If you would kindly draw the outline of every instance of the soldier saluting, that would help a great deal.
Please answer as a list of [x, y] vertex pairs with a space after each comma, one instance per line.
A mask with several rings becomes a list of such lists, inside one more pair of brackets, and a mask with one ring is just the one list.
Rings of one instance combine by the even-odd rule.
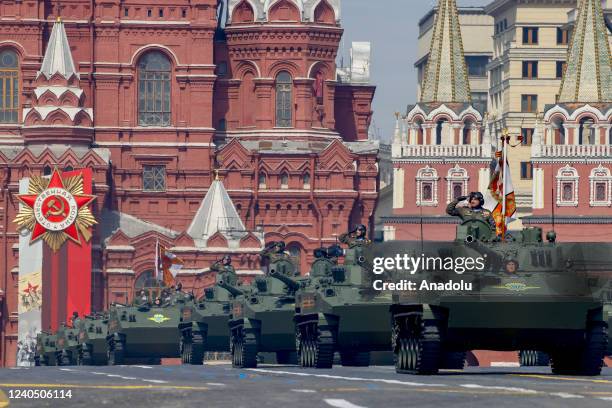
[[210, 271], [218, 273], [217, 277], [217, 281], [223, 281], [231, 285], [235, 285], [237, 282], [236, 271], [232, 264], [232, 259], [230, 255], [225, 255], [221, 260], [216, 262], [210, 267]]
[[337, 238], [340, 242], [349, 246], [349, 248], [353, 248], [359, 246], [363, 246], [368, 245], [372, 242], [367, 238], [367, 229], [365, 225], [359, 223], [354, 230], [347, 233], [342, 234]]
[[[473, 220], [480, 220], [488, 224], [494, 231], [496, 228], [496, 224], [491, 212], [483, 207], [484, 203], [484, 198], [482, 192], [473, 192], [468, 196], [461, 196], [451, 202], [447, 207], [447, 215], [460, 217], [462, 221]], [[465, 207], [457, 207], [458, 204], [463, 201], [467, 201], [468, 205]]]
[[272, 242], [265, 247], [260, 253], [261, 259], [268, 259], [270, 263], [273, 263], [282, 260], [289, 260], [290, 256], [285, 250], [285, 243], [281, 241], [276, 242]]

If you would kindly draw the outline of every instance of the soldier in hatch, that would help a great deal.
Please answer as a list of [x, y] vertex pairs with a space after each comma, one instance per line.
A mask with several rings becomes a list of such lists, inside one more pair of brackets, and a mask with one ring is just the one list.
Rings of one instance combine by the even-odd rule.
[[273, 263], [282, 260], [289, 260], [290, 256], [285, 250], [285, 243], [281, 241], [276, 242], [272, 242], [265, 247], [260, 253], [261, 257], [264, 259], [268, 259], [269, 263]]
[[74, 311], [72, 316], [71, 319], [71, 325], [73, 328], [77, 327], [77, 326], [80, 321], [79, 315], [77, 311]]
[[[447, 208], [447, 215], [460, 217], [462, 221], [473, 220], [480, 220], [486, 223], [495, 231], [496, 227], [496, 224], [491, 212], [483, 207], [484, 203], [484, 198], [482, 193], [478, 192], [473, 192], [468, 196], [461, 196], [451, 202]], [[457, 207], [458, 204], [463, 201], [467, 201], [468, 205], [464, 207]]]
[[368, 245], [372, 242], [367, 238], [367, 229], [365, 225], [361, 224], [356, 226], [354, 230], [347, 233], [341, 234], [338, 239], [340, 242], [349, 246], [349, 248], [359, 247]]
[[149, 300], [145, 290], [143, 289], [141, 290], [140, 290], [135, 300], [134, 299], [134, 304], [137, 306], [143, 306], [148, 304], [149, 302]]
[[232, 264], [232, 259], [230, 255], [225, 255], [222, 260], [214, 263], [210, 268], [210, 270], [217, 273], [217, 281], [222, 281], [230, 285], [236, 285], [237, 281], [236, 271]]

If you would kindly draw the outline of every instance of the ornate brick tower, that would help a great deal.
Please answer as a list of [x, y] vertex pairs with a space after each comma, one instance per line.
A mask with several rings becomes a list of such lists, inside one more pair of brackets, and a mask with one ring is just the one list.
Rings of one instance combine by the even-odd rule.
[[300, 257], [304, 270], [314, 248], [335, 242], [335, 237], [357, 223], [370, 224], [377, 194], [377, 144], [368, 140], [368, 131], [374, 88], [365, 81], [342, 81], [336, 74], [335, 62], [343, 30], [340, 26], [340, 0], [229, 0], [227, 21], [223, 33], [219, 33], [215, 59], [219, 79], [216, 84], [214, 121], [217, 130], [215, 139], [220, 143], [217, 159], [239, 213], [249, 227], [262, 226], [268, 239], [285, 240], [292, 255]]
[[455, 220], [445, 215], [446, 205], [456, 197], [466, 195], [471, 191], [487, 189], [489, 179], [489, 167], [492, 155], [492, 142], [488, 132], [482, 132], [483, 113], [478, 111], [472, 106], [457, 9], [455, 0], [440, 0], [437, 13], [420, 103], [408, 107], [406, 115], [401, 120], [398, 113], [395, 136], [392, 147], [392, 158], [394, 165], [393, 216], [385, 218], [385, 240], [406, 239], [446, 240], [453, 237]]
[[532, 160], [534, 168], [533, 196], [534, 208], [533, 216], [527, 218], [526, 223], [555, 227], [560, 240], [585, 241], [609, 241], [609, 233], [601, 226], [610, 226], [612, 222], [612, 71], [608, 35], [600, 0], [580, 0], [578, 8], [578, 14], [567, 59], [568, 63], [559, 93], [558, 104], [547, 107], [532, 146]]

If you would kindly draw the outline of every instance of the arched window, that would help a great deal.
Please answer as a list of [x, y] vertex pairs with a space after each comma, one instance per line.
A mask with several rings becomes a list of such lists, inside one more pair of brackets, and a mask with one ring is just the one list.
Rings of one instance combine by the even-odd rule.
[[591, 145], [595, 144], [595, 133], [596, 131], [594, 125], [595, 121], [589, 117], [581, 120], [579, 130], [579, 144], [582, 145], [588, 144]]
[[68, 165], [64, 168], [64, 172], [69, 172], [74, 170], [73, 166], [69, 165]]
[[426, 166], [426, 167], [418, 170], [416, 178], [417, 183], [416, 200], [416, 204], [419, 206], [438, 206], [438, 183], [439, 177], [436, 169]]
[[18, 57], [16, 53], [8, 48], [0, 52], [0, 123], [18, 123], [19, 99], [19, 76]]
[[281, 188], [282, 189], [288, 189], [289, 187], [288, 182], [289, 184], [289, 178], [287, 173], [282, 173], [280, 178]]
[[134, 284], [134, 288], [137, 289], [149, 288], [158, 286], [154, 270], [147, 270], [139, 275], [137, 279]]
[[296, 243], [289, 244], [287, 249], [292, 259], [292, 262], [296, 265], [296, 269], [295, 274], [298, 275], [300, 274], [301, 264], [301, 259], [302, 249], [300, 244]]
[[578, 196], [579, 176], [576, 169], [567, 165], [566, 166], [558, 170], [557, 177], [557, 206], [578, 206]]
[[283, 71], [276, 76], [276, 127], [281, 127], [285, 128], [292, 127], [292, 107], [293, 103], [292, 90], [292, 79], [290, 73]]
[[49, 165], [45, 165], [43, 169], [43, 174], [44, 176], [48, 176], [51, 175], [52, 171], [51, 167]]
[[138, 118], [140, 126], [170, 126], [171, 104], [171, 64], [169, 59], [165, 55], [160, 52], [155, 51], [145, 54], [140, 61], [138, 67], [138, 89], [139, 95], [138, 104], [139, 114]]
[[436, 127], [435, 140], [434, 144], [437, 145], [441, 145], [443, 142], [444, 138], [444, 134], [448, 132], [448, 123], [446, 120], [442, 119], [437, 122]]

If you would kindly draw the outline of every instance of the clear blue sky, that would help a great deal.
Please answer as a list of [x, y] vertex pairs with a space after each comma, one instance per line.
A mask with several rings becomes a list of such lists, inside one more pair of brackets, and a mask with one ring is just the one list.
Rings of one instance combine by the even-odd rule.
[[[345, 29], [344, 40], [345, 61], [348, 65], [348, 52], [352, 41], [371, 41], [373, 57], [371, 68], [373, 84], [377, 86], [374, 107], [375, 112], [373, 125], [384, 140], [390, 140], [394, 126], [394, 112], [399, 111], [403, 112], [408, 104], [415, 102], [417, 76], [414, 67], [417, 52], [418, 22], [433, 6], [437, 4], [437, 0], [342, 0], [342, 24]], [[490, 0], [457, 0], [459, 6], [482, 6], [488, 4]]]

